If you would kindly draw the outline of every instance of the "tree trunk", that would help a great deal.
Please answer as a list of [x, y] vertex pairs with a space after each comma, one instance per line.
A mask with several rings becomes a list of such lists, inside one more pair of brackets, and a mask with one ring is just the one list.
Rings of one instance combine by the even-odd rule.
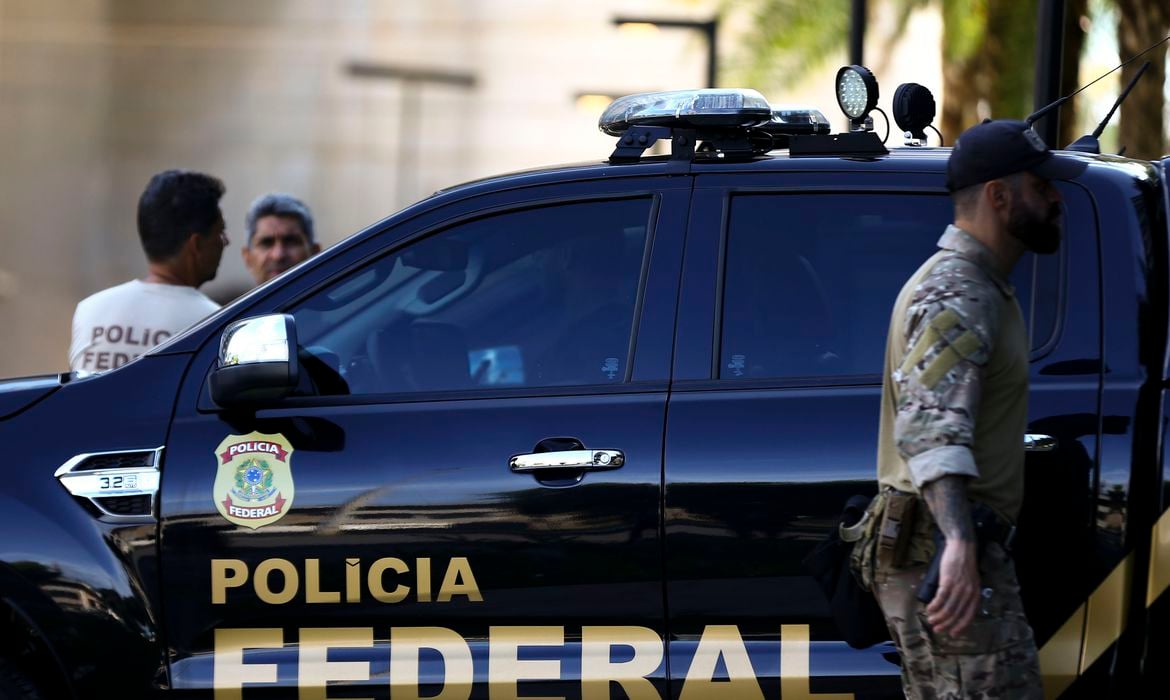
[[[1120, 84], [1123, 88], [1146, 60], [1152, 62], [1150, 67], [1121, 107], [1120, 114], [1119, 145], [1126, 149], [1125, 155], [1148, 160], [1157, 158], [1167, 152], [1163, 111], [1163, 92], [1166, 80], [1165, 66], [1167, 49], [1164, 44], [1123, 69]], [[1116, 0], [1120, 15], [1118, 39], [1121, 58], [1124, 62], [1170, 34], [1170, 3], [1165, 0]]]
[[979, 100], [987, 93], [976, 82], [988, 80], [982, 50], [986, 33], [987, 19], [986, 3], [967, 0], [942, 0], [943, 24], [942, 52], [943, 98], [939, 128], [947, 144], [953, 144], [960, 133], [977, 122], [979, 115]]
[[988, 0], [987, 38], [983, 52], [992, 80], [990, 84], [982, 83], [987, 91], [984, 96], [990, 106], [992, 119], [1023, 119], [1031, 113], [1034, 94], [1037, 20], [1039, 9], [1039, 0]]
[[988, 116], [997, 119], [1021, 119], [1031, 112], [1037, 0], [987, 0], [983, 3], [964, 0], [943, 0], [944, 29], [943, 46], [944, 99], [941, 128], [948, 144], [952, 143], [961, 132], [979, 121], [981, 102]]
[[979, 92], [975, 85], [975, 74], [978, 70], [971, 66], [953, 63], [943, 65], [944, 98], [940, 130], [946, 143], [952, 145], [960, 133], [978, 121], [977, 106], [979, 99]]

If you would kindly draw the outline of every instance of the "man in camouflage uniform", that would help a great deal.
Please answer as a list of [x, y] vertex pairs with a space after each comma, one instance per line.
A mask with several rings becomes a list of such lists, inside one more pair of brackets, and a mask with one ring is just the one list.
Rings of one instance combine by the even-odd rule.
[[[988, 121], [961, 134], [948, 161], [948, 185], [955, 203], [955, 221], [940, 238], [938, 251], [905, 283], [893, 310], [887, 343], [877, 471], [882, 492], [874, 507], [885, 511], [878, 532], [884, 536], [903, 528], [897, 543], [876, 538], [871, 584], [902, 657], [903, 687], [908, 698], [1042, 698], [1035, 640], [1024, 615], [1014, 568], [1004, 535], [977, 547], [972, 501], [1008, 533], [1022, 503], [1029, 350], [1027, 331], [1008, 275], [1026, 250], [1052, 254], [1060, 244], [1060, 195], [1048, 179], [1076, 177], [1084, 164], [1053, 155], [1025, 122]], [[915, 595], [936, 549], [932, 535], [936, 523], [944, 538], [938, 591], [928, 605]]]

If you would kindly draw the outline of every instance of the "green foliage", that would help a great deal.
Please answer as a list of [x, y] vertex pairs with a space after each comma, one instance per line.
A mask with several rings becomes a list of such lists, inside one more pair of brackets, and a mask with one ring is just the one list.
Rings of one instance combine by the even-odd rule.
[[[950, 139], [976, 120], [984, 103], [995, 118], [1022, 118], [1032, 111], [1034, 80], [1038, 0], [869, 0], [871, 36], [878, 16], [893, 16], [893, 28], [878, 53], [889, 54], [896, 43], [905, 39], [911, 16], [918, 10], [935, 6], [941, 13], [943, 24], [942, 46], [938, 47], [943, 61], [945, 103], [940, 110], [940, 126]], [[721, 15], [748, 15], [752, 25], [733, 51], [729, 81], [762, 88], [787, 87], [831, 60], [844, 61], [850, 33], [850, 3], [846, 0], [722, 0]], [[1131, 51], [1142, 49], [1170, 31], [1170, 0], [1091, 0], [1066, 4], [1075, 17], [1087, 12], [1095, 21], [1118, 26], [1121, 37], [1130, 37]], [[1132, 125], [1127, 141], [1137, 145], [1146, 136], [1142, 121], [1152, 121], [1154, 136], [1160, 131], [1164, 97], [1160, 89], [1147, 96], [1139, 90], [1124, 104], [1120, 121]], [[1064, 119], [1075, 120], [1075, 106], [1066, 107]], [[1156, 146], [1146, 146], [1140, 153], [1160, 152]], [[881, 56], [867, 56], [868, 63], [879, 64]], [[1078, 51], [1083, 42], [1066, 37]], [[1066, 32], [1077, 31], [1075, 22], [1066, 25]], [[1159, 62], [1165, 54], [1159, 52], [1153, 56]]]
[[974, 57], [984, 43], [988, 19], [988, 5], [995, 0], [942, 0], [941, 7], [944, 30], [944, 38], [942, 50], [944, 61], [951, 62], [965, 63]]
[[[746, 7], [752, 18], [752, 28], [742, 42], [736, 76], [748, 85], [769, 84], [790, 85], [810, 70], [817, 68], [847, 46], [850, 29], [850, 3], [843, 0], [812, 2], [793, 0], [724, 0], [720, 12], [724, 14], [741, 11]], [[934, 4], [940, 6], [944, 22], [943, 58], [949, 62], [966, 62], [978, 54], [985, 40], [990, 4], [1019, 5], [1035, 9], [1035, 0], [888, 0], [884, 2], [870, 2], [871, 17], [878, 11], [895, 13], [894, 28], [885, 49], [904, 37], [910, 19], [914, 12]], [[1018, 26], [1025, 32], [1034, 29], [1033, 17]]]
[[[885, 42], [884, 53], [889, 53], [897, 41], [904, 40], [913, 12], [934, 6], [940, 10], [943, 22], [943, 43], [938, 49], [947, 68], [946, 93], [949, 99], [964, 101], [962, 109], [952, 110], [953, 118], [964, 123], [973, 120], [975, 104], [984, 99], [996, 116], [1021, 117], [1028, 112], [1032, 93], [1037, 0], [871, 0], [869, 30], [872, 35], [878, 13], [893, 14], [893, 29]], [[750, 12], [753, 19], [752, 28], [741, 44], [740, 69], [734, 77], [751, 86], [788, 86], [829, 59], [841, 57], [850, 33], [850, 3], [845, 0], [814, 2], [791, 0], [724, 0], [721, 13]]]
[[[753, 28], [744, 39], [732, 72], [735, 80], [751, 86], [789, 86], [839, 52], [847, 45], [850, 27], [850, 4], [844, 1], [812, 2], [797, 0], [754, 0], [749, 4]], [[720, 13], [726, 14], [744, 7], [745, 3], [724, 0]]]

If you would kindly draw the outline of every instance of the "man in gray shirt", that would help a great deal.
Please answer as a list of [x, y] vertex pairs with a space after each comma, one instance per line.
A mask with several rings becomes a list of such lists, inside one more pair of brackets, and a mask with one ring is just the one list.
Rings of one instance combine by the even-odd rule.
[[321, 248], [314, 238], [314, 224], [311, 211], [302, 201], [290, 195], [281, 193], [270, 193], [260, 197], [253, 202], [246, 216], [247, 241], [241, 251], [245, 265], [257, 283], [262, 284], [319, 252]]

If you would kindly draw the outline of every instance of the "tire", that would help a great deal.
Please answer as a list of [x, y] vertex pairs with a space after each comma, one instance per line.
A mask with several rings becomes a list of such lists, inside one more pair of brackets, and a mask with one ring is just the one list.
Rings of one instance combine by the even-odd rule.
[[0, 658], [0, 700], [42, 700], [42, 697], [29, 677], [15, 666], [8, 660]]

